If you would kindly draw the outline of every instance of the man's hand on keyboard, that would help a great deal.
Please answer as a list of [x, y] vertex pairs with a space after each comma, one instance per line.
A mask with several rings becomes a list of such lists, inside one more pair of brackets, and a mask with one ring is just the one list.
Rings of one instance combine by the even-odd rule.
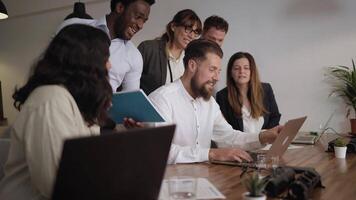
[[249, 154], [245, 151], [241, 149], [237, 148], [220, 148], [216, 149], [210, 149], [209, 154], [209, 160], [228, 161], [236, 161], [240, 162], [245, 161], [252, 161], [252, 159]]

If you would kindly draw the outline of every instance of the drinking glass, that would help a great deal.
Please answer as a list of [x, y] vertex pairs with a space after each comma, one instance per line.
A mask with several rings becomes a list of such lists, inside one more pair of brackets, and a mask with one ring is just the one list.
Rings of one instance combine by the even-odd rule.
[[276, 169], [279, 165], [279, 156], [272, 156], [271, 159], [271, 165], [273, 174], [275, 174]]
[[256, 166], [258, 170], [259, 175], [261, 170], [261, 169], [265, 169], [266, 167], [266, 158], [265, 154], [257, 154]]

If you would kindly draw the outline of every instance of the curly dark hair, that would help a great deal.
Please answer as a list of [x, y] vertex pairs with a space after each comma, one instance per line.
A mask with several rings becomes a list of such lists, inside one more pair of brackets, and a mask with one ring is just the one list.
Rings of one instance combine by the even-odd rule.
[[[136, 2], [137, 1], [139, 0], [111, 0], [110, 4], [111, 12], [115, 11], [116, 6], [118, 3], [122, 3], [122, 5], [124, 5], [126, 7], [132, 3]], [[150, 6], [154, 4], [155, 2], [155, 0], [141, 0], [147, 2]]]
[[61, 85], [65, 87], [74, 98], [85, 121], [90, 125], [97, 123], [101, 124], [107, 117], [106, 111], [110, 104], [112, 94], [112, 90], [108, 80], [108, 73], [106, 66], [109, 56], [110, 39], [108, 38], [107, 34], [100, 30], [86, 25], [75, 24], [64, 27], [53, 39], [38, 61], [33, 66], [33, 70], [26, 84], [18, 90], [16, 87], [13, 96], [15, 108], [19, 110], [29, 96], [37, 87], [45, 85]]

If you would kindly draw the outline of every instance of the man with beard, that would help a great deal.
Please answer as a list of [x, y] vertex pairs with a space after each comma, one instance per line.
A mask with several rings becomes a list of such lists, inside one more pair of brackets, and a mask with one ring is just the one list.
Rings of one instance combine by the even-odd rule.
[[148, 19], [150, 11], [150, 6], [155, 3], [155, 0], [111, 0], [111, 12], [100, 19], [96, 20], [73, 18], [64, 21], [60, 27], [59, 30], [65, 26], [78, 23], [90, 25], [98, 28], [107, 33], [111, 40], [110, 51], [110, 57], [109, 59], [112, 66], [109, 72], [110, 83], [114, 93], [120, 87], [124, 91], [139, 89], [141, 75], [142, 71], [143, 63], [141, 54], [135, 46], [130, 40], [136, 33], [142, 29], [144, 24]]
[[[172, 144], [168, 161], [170, 164], [177, 163], [185, 163], [202, 162], [210, 160], [230, 161], [233, 160], [239, 161], [246, 160], [250, 162], [251, 158], [248, 153], [244, 151], [259, 148], [262, 144], [272, 143], [280, 131], [281, 127], [277, 127], [264, 131], [259, 134], [247, 133], [235, 130], [226, 122], [212, 94], [215, 84], [219, 79], [221, 68], [221, 61], [223, 54], [222, 50], [217, 43], [203, 39], [199, 39], [193, 41], [188, 44], [183, 61], [184, 62], [185, 72], [181, 78], [170, 84], [162, 86], [148, 96], [163, 117], [168, 123], [176, 123], [177, 127]], [[211, 140], [215, 141], [219, 148], [215, 149], [210, 149]]]

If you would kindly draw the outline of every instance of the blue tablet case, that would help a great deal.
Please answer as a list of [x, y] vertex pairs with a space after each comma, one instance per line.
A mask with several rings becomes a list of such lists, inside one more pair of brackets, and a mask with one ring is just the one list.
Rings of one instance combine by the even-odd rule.
[[139, 91], [119, 92], [113, 94], [112, 101], [112, 106], [109, 111], [109, 115], [115, 122], [119, 124], [123, 123], [124, 117], [128, 117], [133, 119], [139, 122], [164, 122], [164, 119], [162, 117], [154, 107], [152, 103], [150, 102], [148, 98], [142, 90], [137, 90]]

